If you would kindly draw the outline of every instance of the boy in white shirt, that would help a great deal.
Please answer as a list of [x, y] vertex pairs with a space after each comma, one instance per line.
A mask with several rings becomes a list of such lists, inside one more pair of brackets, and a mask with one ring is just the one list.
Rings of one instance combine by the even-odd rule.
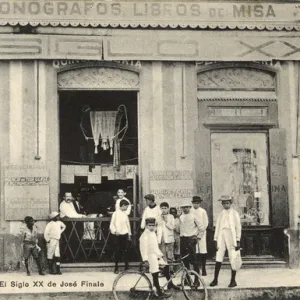
[[[60, 220], [59, 213], [57, 212], [51, 212], [50, 216], [50, 220], [51, 220], [46, 226], [44, 234], [44, 237], [47, 243], [47, 257], [49, 265], [49, 272], [50, 274], [54, 274], [61, 275], [62, 274], [60, 270], [60, 248], [59, 243], [61, 235], [62, 232], [66, 229], [66, 225], [62, 222]], [[53, 259], [54, 259], [56, 266], [56, 273], [54, 272], [53, 265]]]
[[119, 188], [117, 192], [117, 195], [118, 197], [115, 204], [115, 211], [120, 210], [120, 203], [122, 200], [126, 200], [128, 204], [125, 213], [129, 216], [131, 212], [131, 204], [129, 200], [124, 196], [126, 196], [126, 192], [125, 189], [121, 188]]
[[[172, 263], [174, 260], [174, 244], [175, 240], [174, 236], [175, 222], [174, 216], [169, 213], [169, 205], [167, 202], [163, 202], [160, 204], [161, 214], [157, 221], [158, 222], [157, 231], [157, 236], [159, 247], [159, 248], [163, 254], [165, 260]], [[175, 287], [171, 286], [169, 286], [176, 289], [179, 287], [175, 286]]]
[[125, 253], [124, 254], [125, 270], [129, 269], [128, 268], [128, 254], [129, 244], [131, 240], [131, 229], [128, 215], [127, 214], [127, 210], [129, 205], [127, 200], [124, 199], [120, 201], [120, 208], [113, 213], [112, 218], [110, 224], [110, 232], [114, 235], [115, 245], [115, 268], [114, 273], [117, 274], [118, 272], [118, 263], [121, 256], [121, 252]]
[[174, 218], [175, 222], [174, 233], [174, 241], [175, 239], [174, 246], [174, 256], [175, 260], [179, 259], [180, 257], [180, 224], [179, 217], [177, 213], [177, 209], [175, 207], [171, 207], [170, 210], [170, 214], [172, 214]]
[[155, 196], [151, 194], [147, 194], [144, 198], [146, 200], [147, 206], [144, 211], [143, 214], [141, 224], [141, 229], [145, 229], [145, 220], [148, 218], [155, 218], [157, 222], [161, 214], [161, 210], [159, 206], [156, 205], [155, 200]]
[[[199, 266], [197, 261], [196, 252], [196, 247], [198, 243], [202, 238], [205, 230], [203, 225], [201, 221], [190, 211], [191, 207], [191, 204], [185, 204], [181, 205], [183, 212], [179, 219], [180, 221], [180, 252], [182, 257], [188, 254], [190, 255], [183, 261], [185, 265], [189, 270], [191, 263], [195, 271], [199, 274]], [[195, 278], [194, 286], [200, 285], [198, 278]]]
[[[211, 286], [216, 286], [218, 283], [218, 277], [224, 257], [225, 252], [227, 248], [229, 259], [231, 262], [231, 254], [232, 250], [240, 251], [241, 228], [241, 224], [240, 217], [237, 211], [231, 207], [232, 203], [232, 197], [224, 195], [218, 200], [221, 201], [223, 208], [222, 212], [219, 215], [217, 219], [214, 237], [215, 247], [217, 251], [216, 256], [216, 263], [215, 267], [214, 278], [210, 285]], [[227, 287], [233, 287], [238, 286], [235, 279], [236, 275], [236, 271], [231, 270], [231, 279], [230, 283]]]
[[[159, 284], [159, 269], [160, 265], [162, 266], [166, 266], [166, 262], [163, 259], [163, 255], [158, 246], [157, 237], [155, 232], [156, 222], [156, 218], [145, 218], [145, 224], [146, 228], [140, 238], [140, 250], [143, 262], [148, 263], [150, 268], [149, 270], [152, 275], [153, 279], [153, 284], [157, 291], [158, 298], [167, 298], [172, 295], [169, 293], [165, 293], [161, 288]], [[170, 279], [170, 275], [168, 272], [169, 269], [164, 267], [163, 272], [164, 276], [169, 280]]]

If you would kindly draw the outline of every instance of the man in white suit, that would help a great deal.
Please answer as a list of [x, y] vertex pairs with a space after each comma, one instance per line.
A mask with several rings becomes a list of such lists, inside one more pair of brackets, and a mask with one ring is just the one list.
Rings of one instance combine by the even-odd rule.
[[193, 206], [191, 209], [191, 213], [195, 214], [196, 217], [201, 221], [203, 225], [204, 233], [202, 237], [198, 242], [196, 246], [196, 251], [197, 261], [200, 265], [202, 270], [202, 276], [207, 276], [206, 269], [207, 245], [206, 235], [206, 231], [208, 224], [208, 218], [207, 213], [204, 209], [200, 207], [202, 201], [201, 197], [197, 196], [193, 196], [192, 200], [192, 204]]
[[[214, 277], [213, 281], [210, 284], [210, 286], [216, 286], [218, 283], [218, 277], [224, 257], [225, 252], [227, 248], [230, 262], [231, 260], [231, 251], [235, 249], [236, 251], [240, 249], [241, 229], [241, 224], [240, 217], [237, 211], [231, 207], [232, 203], [232, 197], [224, 195], [218, 200], [222, 202], [223, 209], [217, 219], [214, 238], [216, 250], [217, 250], [216, 257], [216, 261]], [[231, 279], [230, 283], [228, 287], [233, 287], [237, 286], [235, 279], [236, 275], [236, 271], [231, 270]]]

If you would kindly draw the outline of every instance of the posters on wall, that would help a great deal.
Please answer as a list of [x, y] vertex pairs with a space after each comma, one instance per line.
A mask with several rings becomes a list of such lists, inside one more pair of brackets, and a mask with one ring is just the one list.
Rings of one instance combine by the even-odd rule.
[[43, 167], [29, 165], [27, 166], [6, 166], [4, 170], [5, 184], [4, 182], [5, 204], [5, 220], [23, 220], [26, 215], [32, 216], [35, 220], [47, 219], [49, 212], [49, 170]]
[[88, 184], [101, 184], [101, 180], [102, 176], [101, 171], [101, 166], [94, 166], [96, 167], [92, 169], [92, 172], [88, 172], [87, 176], [88, 178]]
[[233, 199], [233, 205], [240, 215], [243, 225], [269, 225], [269, 196], [267, 172], [268, 163], [267, 148], [267, 141], [265, 133], [214, 133], [211, 135], [212, 163], [212, 176], [214, 223], [222, 208], [218, 201], [221, 195], [230, 195]]
[[110, 180], [122, 180], [133, 179], [138, 172], [138, 165], [126, 165], [120, 167], [120, 170], [116, 170], [112, 165], [98, 165], [93, 168], [90, 173], [88, 166], [84, 165], [61, 165], [61, 184], [75, 184], [75, 177], [78, 176], [82, 177], [87, 177], [88, 184], [101, 184], [102, 180], [102, 177], [106, 177]]
[[171, 206], [178, 207], [184, 203], [191, 203], [191, 201], [194, 191], [193, 172], [189, 170], [182, 170], [180, 171], [176, 170], [168, 171], [164, 170], [160, 171], [154, 170], [150, 172], [150, 193], [154, 194], [157, 203], [168, 202]]

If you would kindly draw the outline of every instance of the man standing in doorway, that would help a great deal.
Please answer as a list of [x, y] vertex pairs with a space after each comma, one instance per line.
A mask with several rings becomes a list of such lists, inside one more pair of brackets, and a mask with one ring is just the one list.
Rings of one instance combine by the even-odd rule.
[[[216, 263], [215, 267], [214, 278], [210, 285], [211, 286], [216, 286], [218, 283], [218, 277], [224, 257], [225, 252], [227, 248], [229, 259], [231, 262], [231, 256], [232, 250], [240, 251], [241, 227], [241, 223], [240, 218], [238, 212], [231, 207], [232, 203], [232, 197], [223, 195], [219, 200], [222, 203], [223, 209], [217, 219], [215, 233], [214, 237], [215, 245], [217, 251], [216, 256]], [[231, 270], [231, 279], [230, 283], [228, 287], [233, 287], [237, 286], [235, 279], [236, 275], [236, 271]]]
[[202, 224], [204, 232], [202, 237], [198, 242], [196, 246], [196, 252], [197, 262], [199, 263], [202, 270], [202, 276], [207, 276], [206, 267], [207, 248], [206, 231], [208, 224], [208, 217], [206, 211], [202, 208], [200, 206], [202, 201], [201, 197], [195, 195], [192, 199], [192, 203], [193, 207], [191, 208], [191, 212], [193, 213]]

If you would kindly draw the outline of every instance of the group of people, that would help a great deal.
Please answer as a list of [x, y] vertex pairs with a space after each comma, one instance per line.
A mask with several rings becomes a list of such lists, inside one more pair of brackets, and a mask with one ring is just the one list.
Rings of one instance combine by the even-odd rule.
[[[160, 269], [169, 282], [168, 289], [179, 289], [171, 280], [169, 263], [172, 263], [177, 256], [185, 257], [183, 260], [184, 265], [189, 269], [191, 264], [197, 273], [201, 270], [202, 276], [206, 276], [206, 262], [207, 250], [206, 231], [208, 224], [208, 217], [206, 211], [200, 207], [202, 200], [200, 196], [194, 196], [191, 203], [181, 205], [182, 213], [178, 218], [176, 208], [169, 208], [168, 202], [162, 202], [159, 206], [155, 202], [155, 195], [149, 194], [144, 197], [146, 201], [147, 205], [143, 213], [141, 224], [141, 229], [144, 230], [140, 238], [140, 251], [143, 262], [149, 265], [149, 270], [153, 278], [153, 284], [155, 287], [159, 298], [168, 297], [172, 294], [164, 292], [160, 287], [158, 278]], [[232, 251], [240, 251], [241, 225], [239, 214], [232, 207], [232, 198], [228, 196], [221, 196], [220, 200], [224, 208], [217, 219], [214, 238], [216, 251], [216, 263], [215, 267], [214, 278], [210, 285], [215, 287], [218, 283], [218, 278], [219, 274], [226, 250], [228, 251], [229, 259], [231, 262]], [[110, 226], [111, 232], [116, 238], [115, 273], [118, 273], [118, 264], [121, 252], [124, 251], [125, 269], [128, 269], [128, 248], [131, 237], [131, 230], [127, 212], [128, 206], [128, 199], [120, 201], [120, 207], [116, 209], [113, 215]], [[236, 279], [236, 271], [232, 269], [229, 287], [233, 287], [237, 286]], [[194, 286], [199, 285], [199, 279], [195, 278]]]
[[[44, 233], [44, 237], [47, 247], [47, 257], [49, 269], [49, 274], [57, 275], [61, 275], [60, 264], [60, 241], [62, 233], [69, 228], [60, 220], [66, 218], [81, 218], [88, 217], [82, 211], [81, 203], [77, 197], [74, 198], [71, 192], [66, 192], [63, 197], [63, 201], [61, 202], [59, 207], [60, 213], [55, 211], [51, 212], [49, 216], [50, 221], [46, 226]], [[131, 202], [125, 197], [126, 193], [124, 189], [119, 189], [117, 192], [117, 196], [115, 199], [115, 213], [112, 213], [110, 207], [108, 213], [108, 214], [112, 214], [110, 228], [112, 235], [122, 235], [117, 238], [117, 243], [120, 243], [122, 249], [128, 249], [128, 243], [126, 244], [127, 240], [131, 241], [131, 231], [128, 217], [131, 211]], [[26, 216], [24, 220], [25, 226], [21, 226], [21, 231], [23, 247], [23, 256], [27, 275], [30, 276], [29, 259], [31, 257], [36, 261], [38, 268], [39, 275], [45, 275], [42, 265], [41, 258], [41, 249], [38, 245], [38, 229], [32, 216]], [[124, 214], [127, 223], [125, 228], [119, 227]], [[121, 254], [121, 250], [117, 248], [115, 255], [115, 260], [118, 261]], [[129, 237], [124, 238], [123, 234], [124, 230], [129, 230]], [[127, 265], [128, 267], [128, 259], [126, 259]]]
[[[206, 233], [208, 222], [207, 212], [201, 206], [202, 198], [194, 195], [191, 202], [181, 205], [182, 214], [178, 217], [176, 208], [170, 208], [168, 202], [163, 202], [159, 205], [155, 204], [155, 195], [149, 194], [144, 197], [147, 204], [142, 216], [141, 225], [143, 232], [140, 237], [140, 251], [143, 262], [148, 265], [153, 278], [153, 283], [157, 291], [158, 298], [171, 296], [161, 289], [158, 280], [160, 271], [169, 281], [171, 272], [170, 265], [177, 258], [184, 257], [183, 262], [188, 269], [192, 265], [195, 271], [203, 276], [207, 276], [206, 267], [207, 246]], [[220, 199], [223, 209], [217, 219], [214, 237], [216, 252], [216, 260], [214, 278], [210, 285], [215, 287], [218, 283], [218, 278], [226, 249], [228, 252], [230, 262], [232, 251], [240, 250], [241, 224], [239, 214], [232, 207], [232, 197], [222, 195]], [[114, 272], [119, 273], [119, 262], [124, 254], [125, 270], [129, 268], [129, 249], [132, 233], [129, 218], [131, 210], [131, 203], [126, 197], [125, 189], [119, 189], [115, 201], [115, 208], [112, 214], [109, 228], [115, 243], [115, 252], [114, 256], [115, 264]], [[65, 193], [64, 200], [60, 206], [60, 214], [54, 211], [50, 215], [50, 221], [45, 228], [44, 237], [47, 243], [47, 256], [50, 274], [61, 274], [60, 265], [60, 253], [59, 242], [62, 232], [66, 229], [66, 225], [61, 221], [60, 217], [78, 218], [86, 216], [76, 212], [74, 200], [71, 193]], [[40, 275], [45, 275], [39, 259], [40, 248], [37, 242], [38, 231], [33, 218], [28, 215], [25, 219], [26, 226], [23, 230], [23, 252], [27, 274], [30, 275], [28, 260], [31, 255], [36, 261]], [[235, 279], [236, 271], [232, 270], [229, 287], [235, 287], [237, 284]], [[170, 280], [168, 288], [179, 289]], [[195, 278], [194, 285], [199, 285], [198, 278]]]
[[[65, 230], [66, 226], [63, 222], [60, 221], [60, 216], [58, 212], [52, 212], [49, 217], [50, 217], [50, 222], [46, 226], [44, 233], [44, 238], [47, 244], [47, 256], [49, 268], [49, 274], [54, 274], [61, 275], [60, 264], [60, 249], [59, 244], [61, 233]], [[31, 274], [29, 266], [29, 260], [31, 256], [33, 257], [36, 262], [38, 267], [38, 271], [40, 275], [46, 275], [42, 267], [41, 257], [40, 255], [41, 249], [38, 245], [38, 229], [35, 223], [35, 220], [30, 216], [26, 216], [24, 220], [25, 226], [21, 228], [21, 233], [23, 236], [23, 254], [27, 275], [30, 276]]]

